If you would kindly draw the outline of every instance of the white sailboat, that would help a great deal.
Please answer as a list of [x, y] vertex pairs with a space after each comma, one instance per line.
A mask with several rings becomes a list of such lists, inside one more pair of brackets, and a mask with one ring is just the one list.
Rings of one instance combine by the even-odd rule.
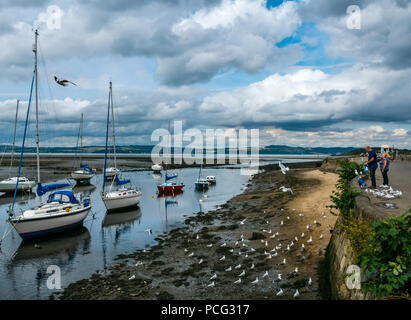
[[[102, 199], [107, 210], [116, 210], [130, 207], [137, 206], [140, 200], [142, 195], [141, 191], [134, 188], [131, 184], [131, 180], [120, 180], [118, 174], [114, 175], [115, 177], [111, 183], [109, 191], [105, 193], [105, 181], [107, 174], [107, 162], [108, 140], [109, 129], [110, 113], [110, 107], [111, 105], [112, 115], [114, 114], [113, 110], [112, 87], [112, 83], [110, 80], [109, 97], [108, 102], [107, 121], [106, 134], [105, 157], [104, 166]], [[114, 139], [114, 119], [112, 120], [113, 134]], [[119, 186], [119, 189], [113, 190], [113, 185]], [[113, 139], [113, 144], [115, 151], [115, 140]], [[130, 187], [125, 187], [126, 184], [130, 184]]]
[[59, 184], [42, 187], [40, 181], [40, 168], [38, 118], [38, 87], [37, 54], [38, 32], [36, 29], [35, 34], [35, 42], [33, 48], [35, 59], [33, 76], [31, 85], [29, 102], [27, 112], [18, 172], [17, 181], [12, 204], [9, 212], [10, 214], [9, 222], [21, 237], [24, 239], [42, 236], [48, 234], [63, 231], [81, 225], [91, 209], [90, 198], [77, 199], [71, 191], [57, 191], [50, 194], [46, 203], [43, 203], [36, 207], [25, 211], [20, 215], [16, 217], [14, 213], [14, 207], [19, 181], [23, 156], [31, 103], [32, 98], [33, 82], [35, 85], [36, 126], [37, 167], [38, 185], [38, 193], [40, 188], [43, 191], [50, 190]]
[[13, 163], [14, 157], [15, 146], [16, 134], [17, 122], [18, 118], [19, 100], [17, 100], [15, 119], [14, 126], [14, 131], [12, 147], [10, 163], [9, 172], [9, 178], [0, 181], [0, 192], [11, 193], [9, 192], [14, 192], [15, 188], [16, 188], [17, 180], [19, 181], [18, 186], [18, 191], [24, 190], [29, 191], [35, 186], [35, 182], [30, 180], [25, 177], [11, 177], [11, 171]]
[[81, 163], [82, 161], [82, 157], [81, 157], [83, 145], [82, 140], [83, 131], [84, 123], [83, 112], [81, 115], [79, 134], [80, 140], [80, 169], [75, 171], [71, 173], [72, 178], [78, 183], [85, 184], [89, 183], [91, 178], [95, 176], [96, 171], [95, 170], [91, 168], [86, 164]]

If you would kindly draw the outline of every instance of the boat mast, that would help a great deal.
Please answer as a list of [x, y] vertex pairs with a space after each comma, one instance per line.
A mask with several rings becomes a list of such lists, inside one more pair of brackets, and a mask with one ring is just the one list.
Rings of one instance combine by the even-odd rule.
[[110, 97], [111, 109], [112, 127], [113, 143], [114, 161], [114, 167], [117, 168], [116, 155], [116, 147], [115, 132], [114, 113], [113, 100], [112, 87], [112, 83], [110, 80], [110, 93], [111, 99]]
[[14, 157], [15, 145], [16, 133], [16, 129], [18, 117], [19, 101], [18, 99], [17, 101], [16, 112], [15, 117], [14, 130], [13, 141], [11, 155], [9, 171], [9, 177], [11, 177], [11, 171], [13, 163]]
[[37, 163], [37, 179], [39, 184], [40, 182], [40, 166], [39, 145], [39, 130], [38, 109], [38, 71], [37, 62], [38, 40], [38, 31], [36, 28], [35, 33], [35, 42], [33, 48], [33, 50], [35, 58], [34, 64], [35, 82], [35, 98], [36, 120], [36, 143]]
[[79, 156], [80, 162], [80, 166], [82, 162], [83, 142], [82, 144], [83, 129], [83, 113], [81, 113], [80, 130], [80, 158]]
[[[106, 130], [105, 149], [104, 167], [103, 176], [103, 184], [102, 193], [104, 197], [105, 185], [106, 174], [107, 158], [108, 140], [109, 126], [110, 108], [111, 90], [109, 92], [108, 102], [107, 115]], [[111, 81], [110, 83], [110, 89], [111, 87]]]
[[[171, 140], [170, 125], [170, 121], [169, 119], [168, 126], [168, 131], [169, 133], [167, 141], [167, 152], [170, 152], [169, 147], [170, 149]], [[168, 153], [165, 161], [166, 172], [165, 177], [165, 182], [167, 182], [167, 174], [168, 162], [167, 157], [170, 156], [170, 153]], [[171, 156], [170, 158], [170, 163], [171, 161]]]

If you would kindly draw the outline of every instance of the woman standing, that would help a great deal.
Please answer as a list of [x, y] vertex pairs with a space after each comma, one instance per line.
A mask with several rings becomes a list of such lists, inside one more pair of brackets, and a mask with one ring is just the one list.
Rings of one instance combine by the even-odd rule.
[[380, 159], [380, 168], [383, 178], [383, 184], [384, 186], [388, 186], [389, 184], [388, 174], [390, 162], [390, 156], [388, 153], [384, 153]]

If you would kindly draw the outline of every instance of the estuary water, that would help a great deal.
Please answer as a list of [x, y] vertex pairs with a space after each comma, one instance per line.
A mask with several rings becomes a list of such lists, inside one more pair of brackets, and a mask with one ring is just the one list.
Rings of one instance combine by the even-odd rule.
[[[147, 248], [154, 244], [156, 236], [183, 225], [185, 218], [200, 211], [206, 212], [214, 209], [242, 191], [250, 178], [240, 174], [239, 168], [211, 168], [203, 169], [202, 176], [213, 175], [217, 176], [217, 183], [205, 192], [195, 192], [194, 184], [199, 172], [197, 168], [188, 168], [177, 171], [178, 179], [185, 183], [184, 193], [168, 197], [158, 197], [156, 185], [163, 182], [164, 176], [156, 175], [146, 171], [123, 173], [123, 178], [130, 178], [134, 186], [141, 188], [142, 196], [139, 207], [126, 211], [107, 214], [101, 198], [102, 176], [98, 175], [91, 180], [91, 185], [72, 188], [75, 194], [91, 195], [92, 209], [82, 227], [66, 233], [51, 237], [24, 242], [13, 229], [2, 243], [0, 254], [0, 299], [48, 299], [51, 293], [60, 290], [51, 290], [47, 288], [47, 280], [50, 275], [47, 271], [49, 266], [58, 266], [61, 271], [61, 284], [62, 288], [78, 280], [91, 276], [94, 272], [103, 270], [111, 265], [119, 254], [131, 253], [138, 249]], [[12, 200], [12, 197], [0, 196], [0, 236], [11, 227], [7, 222], [7, 210]], [[48, 194], [40, 198], [33, 195], [18, 196], [17, 212], [35, 205], [42, 201], [46, 201]], [[150, 236], [145, 230], [151, 228], [154, 233]]]

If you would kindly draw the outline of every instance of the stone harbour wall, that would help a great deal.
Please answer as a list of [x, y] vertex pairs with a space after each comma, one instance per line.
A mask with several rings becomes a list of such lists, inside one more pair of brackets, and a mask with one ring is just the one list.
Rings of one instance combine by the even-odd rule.
[[[347, 271], [350, 266], [355, 264], [356, 256], [352, 247], [350, 241], [342, 229], [341, 224], [341, 217], [338, 217], [327, 251], [327, 257], [329, 277], [331, 290], [330, 294], [332, 299], [345, 300], [373, 300], [377, 298], [373, 295], [368, 293], [364, 294], [361, 289], [349, 289], [346, 282], [347, 280]], [[355, 215], [372, 220], [384, 219], [384, 214], [377, 208], [371, 204], [369, 197], [366, 195], [362, 194], [356, 197], [355, 202], [354, 211]], [[355, 191], [360, 189], [355, 178], [350, 185]]]

